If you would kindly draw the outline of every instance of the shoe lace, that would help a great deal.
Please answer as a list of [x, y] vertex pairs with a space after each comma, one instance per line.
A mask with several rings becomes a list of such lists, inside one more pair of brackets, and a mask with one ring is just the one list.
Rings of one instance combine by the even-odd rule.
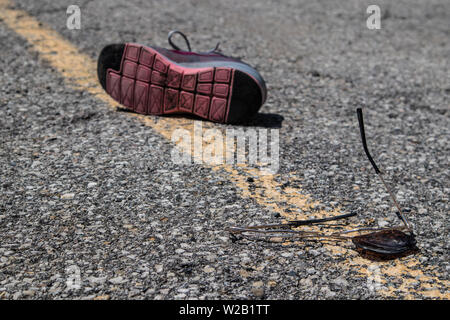
[[[176, 34], [180, 35], [185, 41], [186, 45], [188, 49], [188, 52], [192, 52], [191, 48], [190, 43], [186, 35], [180, 31], [176, 30], [173, 30], [169, 32], [168, 37], [168, 41], [172, 48], [179, 51], [185, 51], [187, 50], [183, 50], [172, 41], [172, 37]], [[219, 48], [220, 42], [218, 42], [215, 47], [215, 48], [207, 52], [208, 53], [220, 53], [219, 50]]]

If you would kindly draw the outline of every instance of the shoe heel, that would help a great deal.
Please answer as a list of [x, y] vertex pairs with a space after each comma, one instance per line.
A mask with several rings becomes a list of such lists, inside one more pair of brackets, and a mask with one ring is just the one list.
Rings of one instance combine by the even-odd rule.
[[227, 123], [241, 123], [247, 121], [257, 113], [261, 107], [262, 103], [262, 95], [261, 90], [255, 79], [245, 73], [235, 69], [232, 87], [233, 88], [232, 93], [228, 116], [226, 120]]

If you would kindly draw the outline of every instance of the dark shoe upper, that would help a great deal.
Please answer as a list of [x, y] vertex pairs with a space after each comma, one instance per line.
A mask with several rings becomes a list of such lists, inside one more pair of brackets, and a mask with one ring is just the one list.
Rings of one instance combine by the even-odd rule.
[[[169, 59], [179, 64], [188, 66], [189, 67], [196, 67], [213, 66], [217, 67], [224, 66], [231, 67], [246, 73], [256, 81], [261, 90], [262, 100], [262, 105], [265, 101], [267, 96], [267, 91], [265, 82], [261, 75], [252, 67], [238, 58], [227, 56], [218, 51], [219, 42], [214, 49], [208, 52], [193, 52], [188, 39], [183, 33], [177, 30], [169, 32], [168, 41], [173, 49], [168, 49], [151, 46], [156, 50], [165, 55]], [[188, 51], [180, 49], [172, 40], [173, 35], [180, 34], [185, 41]]]

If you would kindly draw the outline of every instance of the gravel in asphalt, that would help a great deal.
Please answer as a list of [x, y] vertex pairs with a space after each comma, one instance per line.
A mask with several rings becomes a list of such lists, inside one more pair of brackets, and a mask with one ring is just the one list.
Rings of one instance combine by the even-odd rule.
[[[264, 127], [280, 121], [280, 169], [275, 179], [322, 203], [316, 210], [339, 208], [343, 212], [358, 212], [358, 217], [350, 220], [352, 224], [383, 226], [397, 222], [388, 196], [362, 152], [355, 109], [364, 106], [368, 145], [388, 179], [416, 231], [420, 252], [415, 258], [419, 263], [411, 265], [409, 258], [380, 265], [367, 260], [363, 265], [374, 274], [382, 267], [382, 283], [376, 288], [352, 265], [346, 264], [348, 254], [336, 254], [317, 242], [284, 245], [257, 241], [234, 241], [223, 228], [237, 224], [279, 222], [281, 218], [249, 197], [242, 197], [238, 186], [224, 176], [202, 165], [179, 166], [170, 162], [171, 143], [128, 114], [112, 110], [94, 96], [68, 87], [63, 78], [33, 51], [28, 43], [0, 22], [1, 55], [0, 112], [0, 297], [8, 299], [74, 298], [193, 299], [246, 299], [417, 298], [448, 297], [449, 132], [450, 87], [449, 56], [450, 4], [445, 1], [401, 1], [394, 4], [378, 1], [384, 12], [381, 31], [368, 30], [365, 26], [367, 1], [349, 1], [345, 3], [300, 1], [214, 2], [172, 1], [82, 1], [82, 30], [66, 30], [66, 1], [20, 1], [15, 5], [50, 26], [95, 60], [103, 45], [113, 42], [137, 42], [165, 46], [167, 31], [177, 28], [190, 36], [192, 48], [205, 51], [220, 41], [223, 52], [242, 57], [260, 71], [267, 81], [269, 97], [256, 124]], [[410, 274], [395, 274], [405, 263], [415, 271]], [[314, 216], [314, 211], [302, 213]]]

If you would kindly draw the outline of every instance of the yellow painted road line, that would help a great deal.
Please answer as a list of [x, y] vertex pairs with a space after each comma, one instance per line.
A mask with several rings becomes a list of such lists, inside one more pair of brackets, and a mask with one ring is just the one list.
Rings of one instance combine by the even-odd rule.
[[[0, 18], [4, 24], [31, 44], [32, 50], [38, 52], [40, 57], [45, 60], [64, 78], [67, 85], [77, 90], [87, 91], [112, 108], [116, 108], [118, 104], [105, 93], [98, 82], [96, 72], [96, 62], [86, 55], [82, 53], [73, 45], [51, 28], [41, 23], [24, 11], [15, 9], [9, 0], [0, 0]], [[440, 274], [436, 268], [423, 268], [417, 258], [413, 256], [386, 262], [373, 262], [363, 259], [354, 251], [348, 248], [329, 244], [324, 244], [331, 254], [344, 258], [345, 262], [339, 264], [339, 268], [355, 272], [358, 276], [380, 282], [382, 287], [374, 289], [385, 296], [411, 298], [410, 299], [426, 297], [445, 299], [449, 299], [449, 282], [446, 274]], [[203, 164], [219, 174], [225, 176], [237, 186], [241, 192], [240, 197], [252, 199], [262, 207], [281, 214], [285, 219], [301, 218], [303, 214], [293, 213], [297, 209], [302, 212], [307, 212], [319, 204], [308, 195], [303, 193], [301, 189], [292, 187], [282, 188], [282, 184], [277, 181], [277, 175], [263, 175], [256, 169], [245, 166], [236, 166], [225, 164], [214, 166]], [[129, 115], [141, 121], [165, 138], [170, 140], [174, 129], [185, 128], [192, 132], [195, 121], [181, 118], [156, 117], [146, 116], [130, 113]], [[340, 214], [338, 207], [333, 212], [315, 211], [317, 217], [334, 214]], [[203, 129], [214, 127], [211, 123], [203, 122]], [[248, 177], [252, 177], [255, 182], [248, 183]]]

